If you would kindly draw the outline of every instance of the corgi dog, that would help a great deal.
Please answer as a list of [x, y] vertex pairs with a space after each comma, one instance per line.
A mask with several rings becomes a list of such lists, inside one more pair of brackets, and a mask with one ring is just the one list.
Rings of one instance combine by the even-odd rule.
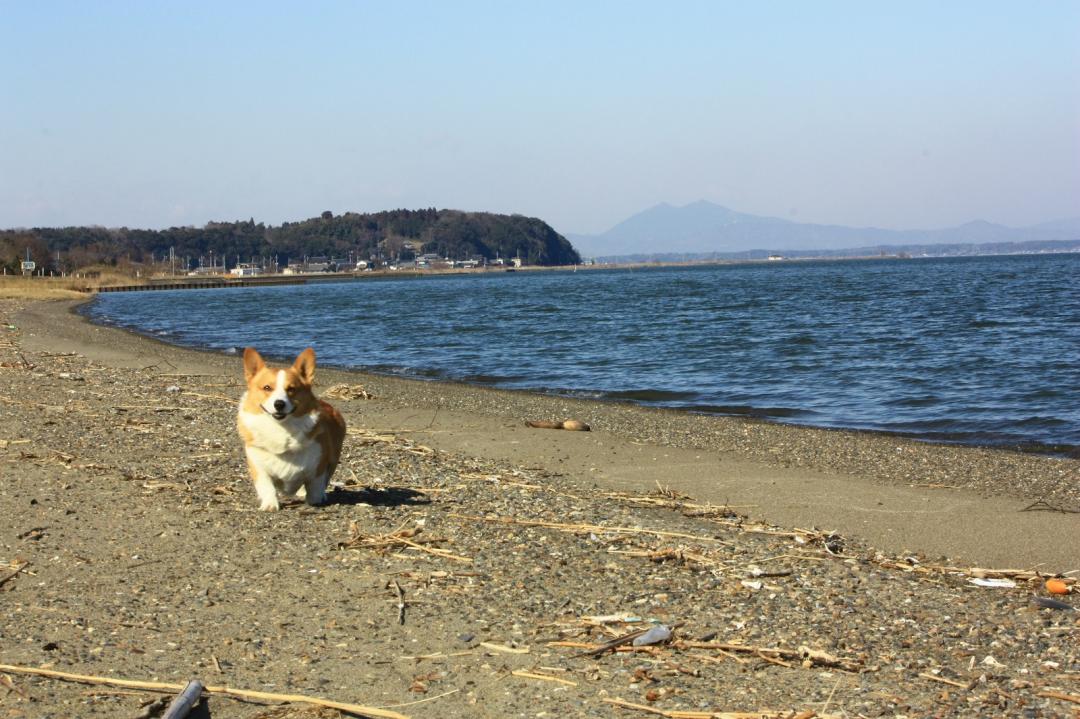
[[269, 368], [256, 350], [248, 346], [244, 352], [243, 362], [247, 388], [239, 403], [237, 425], [240, 436], [244, 443], [248, 469], [263, 511], [279, 510], [278, 493], [291, 496], [303, 490], [305, 501], [310, 505], [324, 504], [330, 480], [339, 462], [346, 429], [342, 415], [329, 404], [316, 398], [312, 390], [315, 372], [315, 352], [310, 347], [301, 352], [291, 367], [284, 369]]

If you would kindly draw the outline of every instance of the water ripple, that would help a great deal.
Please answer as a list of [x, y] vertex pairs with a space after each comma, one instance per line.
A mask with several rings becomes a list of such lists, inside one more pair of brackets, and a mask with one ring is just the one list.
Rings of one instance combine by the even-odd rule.
[[1076, 447], [1080, 439], [1080, 254], [900, 261], [771, 263], [626, 271], [555, 272], [454, 276], [282, 287], [103, 294], [87, 310], [95, 320], [120, 324], [173, 342], [228, 351], [251, 344], [272, 356], [290, 356], [309, 344], [317, 348], [322, 363], [429, 379], [445, 379], [831, 427], [860, 428], [963, 443]]

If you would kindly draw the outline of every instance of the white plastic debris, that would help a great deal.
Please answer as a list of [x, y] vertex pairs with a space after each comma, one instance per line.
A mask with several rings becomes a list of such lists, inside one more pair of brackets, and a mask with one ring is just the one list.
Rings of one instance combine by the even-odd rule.
[[1015, 582], [1011, 580], [1002, 578], [970, 578], [969, 582], [978, 586], [992, 588], [1014, 588], [1017, 586]]
[[668, 641], [672, 635], [671, 629], [664, 625], [660, 624], [652, 627], [646, 632], [632, 641], [633, 646], [645, 646]]
[[756, 591], [760, 590], [764, 586], [762, 581], [758, 581], [742, 580], [741, 583], [743, 586]]

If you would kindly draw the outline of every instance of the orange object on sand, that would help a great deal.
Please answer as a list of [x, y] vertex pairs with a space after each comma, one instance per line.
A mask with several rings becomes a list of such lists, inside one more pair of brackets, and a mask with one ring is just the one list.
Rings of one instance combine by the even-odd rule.
[[1045, 581], [1045, 587], [1049, 593], [1063, 595], [1070, 593], [1070, 587], [1061, 579], [1052, 578]]

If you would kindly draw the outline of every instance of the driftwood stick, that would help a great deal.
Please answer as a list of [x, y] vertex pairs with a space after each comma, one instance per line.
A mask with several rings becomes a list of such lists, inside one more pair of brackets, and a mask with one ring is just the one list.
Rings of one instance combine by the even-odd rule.
[[945, 684], [967, 690], [971, 690], [971, 684], [953, 680], [926, 672], [922, 672], [918, 676], [925, 679]]
[[513, 670], [510, 675], [514, 676], [558, 683], [570, 686], [577, 686], [577, 682], [549, 675], [536, 673], [523, 670]]
[[398, 611], [398, 621], [399, 625], [405, 625], [405, 612], [406, 606], [404, 592], [397, 580], [393, 578], [392, 583], [396, 593], [398, 601], [397, 605]]
[[30, 566], [30, 561], [25, 561], [12, 572], [1, 578], [0, 579], [0, 587], [1, 587], [10, 580], [14, 578], [25, 570], [25, 569]]
[[572, 655], [571, 658], [575, 658], [587, 656], [592, 657], [598, 657], [602, 654], [608, 651], [633, 642], [633, 640], [645, 634], [651, 628], [644, 628], [615, 638], [596, 647], [587, 651]]
[[515, 519], [507, 517], [503, 518], [493, 518], [452, 513], [448, 516], [464, 520], [503, 524], [542, 527], [573, 533], [591, 532], [600, 533], [635, 534], [688, 539], [725, 545], [731, 544], [714, 537], [674, 532], [627, 527], [619, 527], [583, 524], [571, 524], [532, 520]]
[[804, 646], [794, 649], [775, 647], [763, 647], [733, 643], [719, 642], [707, 642], [680, 640], [675, 643], [676, 647], [695, 649], [711, 649], [728, 652], [738, 652], [755, 654], [761, 658], [770, 661], [765, 655], [770, 655], [774, 658], [798, 659], [815, 665], [835, 667], [846, 671], [857, 672], [863, 670], [859, 662], [838, 657], [831, 654]]
[[1070, 702], [1080, 704], [1080, 695], [1076, 695], [1050, 690], [1043, 690], [1036, 692], [1037, 696], [1048, 698], [1052, 698]]
[[[572, 656], [571, 658], [575, 658], [585, 656], [597, 657], [610, 650], [616, 650], [621, 647], [631, 643], [637, 638], [646, 634], [654, 627], [649, 626], [644, 628], [622, 635], [587, 651]], [[669, 628], [672, 632], [684, 625], [681, 622], [672, 624]], [[670, 640], [664, 640], [665, 643]]]
[[626, 709], [632, 709], [671, 719], [818, 719], [838, 719], [838, 715], [819, 713], [812, 711], [797, 713], [789, 710], [779, 711], [766, 710], [747, 712], [672, 710], [663, 710], [650, 706], [632, 703], [621, 699], [603, 698], [603, 702]]
[[[233, 688], [225, 686], [207, 686], [202, 690], [209, 694], [217, 694], [245, 699], [255, 699], [291, 703], [303, 703], [335, 709], [365, 717], [372, 717], [378, 719], [410, 719], [405, 715], [383, 709], [295, 694], [279, 694]], [[170, 683], [123, 679], [90, 675], [83, 675], [46, 669], [0, 664], [0, 671], [46, 677], [60, 680], [154, 691], [182, 691], [186, 686]]]
[[191, 710], [198, 702], [204, 687], [203, 683], [197, 679], [194, 679], [189, 682], [178, 696], [171, 702], [162, 715], [160, 719], [183, 719], [188, 716]]

